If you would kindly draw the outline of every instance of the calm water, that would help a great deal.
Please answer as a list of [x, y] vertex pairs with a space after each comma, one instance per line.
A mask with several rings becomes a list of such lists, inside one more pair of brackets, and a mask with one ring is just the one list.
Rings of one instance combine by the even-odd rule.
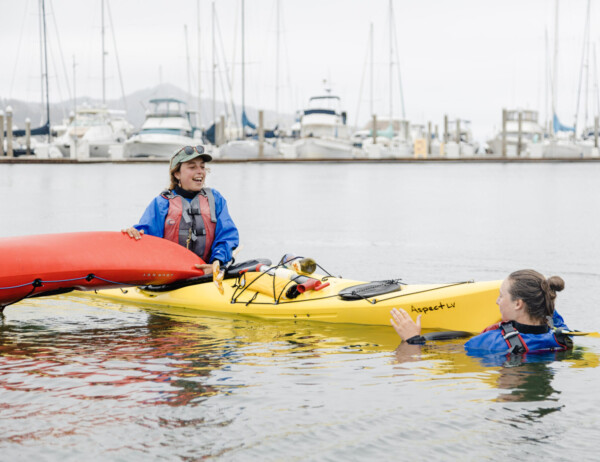
[[[226, 460], [399, 460], [493, 459], [518, 443], [519, 459], [596, 459], [600, 397], [595, 391], [600, 379], [600, 339], [579, 337], [573, 351], [507, 363], [466, 356], [461, 341], [435, 343], [422, 348], [402, 348], [391, 327], [338, 326], [314, 323], [266, 322], [232, 318], [188, 317], [185, 312], [164, 312], [67, 295], [26, 301], [7, 308], [0, 325], [0, 446], [3, 460], [195, 460], [208, 457]], [[241, 234], [243, 248], [238, 260], [264, 256], [275, 260], [287, 252], [311, 256], [332, 273], [358, 279], [402, 278], [406, 283], [498, 279], [515, 269], [529, 267], [565, 278], [566, 290], [559, 295], [558, 308], [573, 329], [600, 331], [595, 299], [600, 280], [600, 164], [333, 164], [214, 165], [208, 183], [224, 193]], [[146, 205], [166, 184], [166, 165], [0, 165], [0, 236], [93, 230], [116, 230], [136, 222]]]

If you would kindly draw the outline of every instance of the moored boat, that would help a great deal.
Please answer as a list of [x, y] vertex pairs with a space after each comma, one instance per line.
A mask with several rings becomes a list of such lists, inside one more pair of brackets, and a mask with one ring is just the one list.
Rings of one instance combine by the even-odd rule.
[[82, 107], [77, 109], [75, 115], [61, 136], [57, 137], [53, 143], [61, 152], [64, 157], [71, 157], [73, 147], [86, 144], [87, 149], [85, 157], [109, 157], [111, 148], [117, 145], [123, 145], [133, 130], [133, 126], [125, 119], [123, 111], [108, 110], [104, 107]]
[[[506, 129], [505, 127], [506, 156], [511, 157], [524, 156], [541, 157], [541, 151], [542, 143], [545, 138], [545, 132], [542, 126], [538, 122], [538, 112], [534, 110], [525, 110], [516, 109], [506, 111]], [[499, 131], [494, 138], [487, 141], [489, 149], [494, 155], [499, 156], [503, 155], [502, 147], [503, 143], [502, 131]]]
[[124, 149], [124, 157], [128, 158], [141, 157], [149, 157], [170, 158], [174, 152], [186, 145], [202, 144], [201, 137], [196, 137], [189, 118], [189, 114], [186, 110], [185, 102], [174, 98], [157, 98], [150, 100], [151, 108], [146, 114], [146, 118], [140, 131], [126, 141]]
[[300, 120], [300, 138], [293, 144], [295, 155], [299, 158], [350, 158], [359, 155], [360, 150], [353, 145], [346, 122], [346, 113], [340, 110], [340, 97], [330, 94], [329, 88], [326, 95], [310, 97], [308, 108], [303, 111]]

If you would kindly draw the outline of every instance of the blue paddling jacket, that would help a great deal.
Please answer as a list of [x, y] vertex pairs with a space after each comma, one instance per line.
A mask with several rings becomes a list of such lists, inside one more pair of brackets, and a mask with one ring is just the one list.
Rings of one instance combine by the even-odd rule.
[[484, 332], [474, 337], [465, 343], [465, 348], [468, 353], [515, 353], [542, 352], [566, 350], [572, 347], [572, 339], [560, 331], [563, 329], [568, 329], [562, 317], [555, 311], [553, 318], [554, 328], [544, 325], [535, 326], [522, 324], [515, 321], [511, 321], [499, 323], [498, 327]]
[[[232, 219], [229, 214], [226, 201], [222, 195], [217, 191], [212, 189], [214, 198], [216, 218], [217, 218], [214, 237], [208, 262], [211, 263], [218, 259], [221, 263], [226, 263], [232, 260], [232, 251], [239, 246], [239, 233]], [[140, 231], [143, 230], [145, 234], [165, 238], [165, 222], [169, 209], [170, 204], [168, 199], [162, 195], [158, 195], [147, 207], [138, 224], [133, 226]], [[175, 195], [180, 195], [184, 200], [191, 201], [192, 197], [188, 198], [182, 194], [178, 194], [177, 190], [170, 191]]]

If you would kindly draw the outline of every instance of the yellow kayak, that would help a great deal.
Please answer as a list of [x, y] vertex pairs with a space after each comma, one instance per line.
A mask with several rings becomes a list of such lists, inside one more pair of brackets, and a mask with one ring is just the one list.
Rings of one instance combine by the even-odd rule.
[[136, 287], [127, 289], [96, 290], [92, 295], [121, 302], [184, 309], [191, 314], [195, 311], [219, 313], [257, 318], [265, 320], [280, 320], [285, 319], [370, 325], [390, 325], [390, 310], [395, 307], [405, 309], [415, 320], [420, 314], [422, 326], [425, 330], [479, 332], [488, 326], [501, 320], [496, 301], [501, 281], [463, 282], [444, 284], [428, 284], [402, 285], [395, 281], [378, 281], [369, 283], [322, 275], [294, 278], [297, 274], [288, 269], [279, 268], [269, 271], [238, 271], [235, 277], [223, 280], [222, 293], [210, 277], [203, 277], [177, 288], [173, 285]]

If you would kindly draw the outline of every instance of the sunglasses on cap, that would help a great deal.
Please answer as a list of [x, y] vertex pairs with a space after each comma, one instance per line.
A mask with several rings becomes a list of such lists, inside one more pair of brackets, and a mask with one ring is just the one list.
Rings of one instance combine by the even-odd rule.
[[175, 169], [178, 164], [186, 162], [195, 158], [200, 157], [204, 162], [209, 162], [213, 159], [209, 154], [205, 153], [205, 147], [201, 145], [196, 146], [185, 146], [178, 150], [173, 156], [171, 160], [170, 165], [171, 170]]
[[199, 154], [204, 154], [205, 150], [204, 146], [200, 145], [196, 146], [186, 146], [180, 149], [175, 155], [179, 154], [182, 150], [183, 151], [188, 155], [193, 154], [195, 151]]

